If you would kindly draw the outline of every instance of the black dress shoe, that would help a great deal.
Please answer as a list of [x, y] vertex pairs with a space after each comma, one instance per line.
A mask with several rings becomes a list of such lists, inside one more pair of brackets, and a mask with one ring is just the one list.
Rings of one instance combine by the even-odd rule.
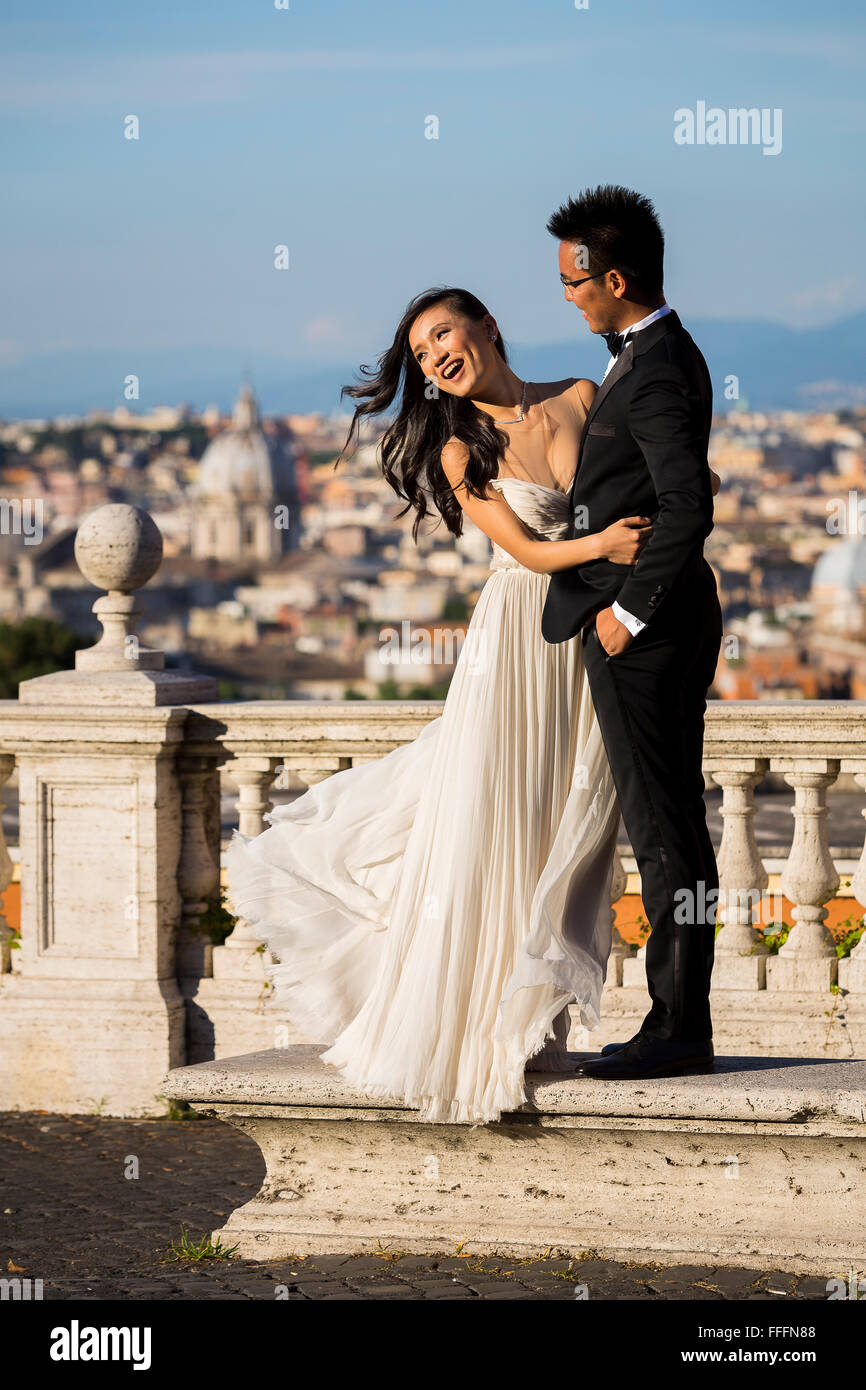
[[618, 1048], [616, 1052], [579, 1063], [575, 1074], [600, 1079], [633, 1079], [714, 1073], [714, 1046], [711, 1040], [685, 1042], [637, 1037]]
[[611, 1043], [602, 1047], [600, 1055], [605, 1056], [612, 1055], [620, 1051], [632, 1042], [636, 1041], [640, 1035], [638, 1034], [632, 1038], [622, 1043]]

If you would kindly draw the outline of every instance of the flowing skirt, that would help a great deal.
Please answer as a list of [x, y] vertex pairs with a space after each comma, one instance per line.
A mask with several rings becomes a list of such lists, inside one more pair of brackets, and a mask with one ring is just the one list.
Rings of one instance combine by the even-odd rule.
[[540, 620], [550, 576], [519, 568], [494, 571], [481, 590], [442, 710], [414, 740], [376, 761], [338, 772], [264, 817], [270, 826], [255, 838], [234, 832], [226, 857], [229, 902], [277, 959], [266, 967], [277, 1005], [310, 1040], [331, 1044], [320, 1056], [365, 1095], [417, 1107], [423, 1120], [480, 1125], [525, 1104], [524, 1073], [528, 1060], [540, 1054], [546, 1071], [568, 1068], [561, 1012], [574, 1001], [586, 1029], [596, 1029], [611, 939], [610, 895], [619, 812], [613, 782], [585, 675], [580, 637], [549, 645], [541, 636]]

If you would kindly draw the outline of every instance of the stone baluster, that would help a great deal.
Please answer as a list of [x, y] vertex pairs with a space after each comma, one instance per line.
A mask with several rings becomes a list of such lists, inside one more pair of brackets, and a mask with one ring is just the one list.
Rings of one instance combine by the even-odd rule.
[[627, 877], [619, 851], [614, 850], [610, 897], [611, 936], [612, 941], [605, 982], [605, 986], [609, 988], [621, 986], [623, 981], [623, 961], [634, 955], [634, 949], [624, 941], [615, 923], [614, 905], [625, 893], [627, 885]]
[[[9, 855], [2, 826], [2, 790], [12, 773], [15, 763], [14, 756], [7, 754], [0, 754], [0, 897], [5, 892], [13, 877], [13, 865]], [[1, 909], [0, 911], [0, 974], [11, 972], [11, 942], [14, 936]]]
[[212, 759], [202, 756], [180, 755], [177, 760], [181, 789], [182, 846], [178, 872], [178, 887], [182, 898], [181, 925], [177, 949], [177, 975], [181, 977], [207, 975], [211, 970], [212, 943], [197, 930], [199, 917], [207, 906], [207, 900], [219, 887], [219, 867], [209, 843], [206, 820], [206, 795], [208, 778], [218, 777]]
[[624, 988], [629, 989], [635, 989], [645, 992], [647, 988], [646, 966], [647, 936], [639, 947], [633, 948], [622, 958], [621, 971], [621, 981]]
[[[554, 1020], [554, 1038], [547, 1041], [541, 1051], [527, 1061], [526, 1072], [538, 1072], [563, 1069], [568, 1050], [581, 1052], [593, 1047], [589, 1030], [581, 1024], [577, 1006], [572, 1004], [565, 1007]], [[622, 897], [627, 885], [627, 878], [618, 849], [615, 848], [612, 861], [610, 891], [611, 948], [605, 980], [605, 988], [615, 988], [622, 984], [623, 960], [633, 955], [633, 949], [624, 941], [615, 924], [614, 904]]]
[[238, 788], [238, 827], [241, 834], [254, 838], [266, 828], [264, 817], [272, 808], [270, 792], [280, 761], [277, 757], [262, 755], [258, 756], [242, 755], [231, 763], [229, 771]]
[[754, 831], [755, 787], [767, 771], [768, 761], [757, 757], [727, 760], [708, 765], [705, 769], [722, 789], [723, 835], [717, 859], [719, 882], [718, 920], [723, 924], [716, 937], [712, 989], [723, 988], [753, 990], [766, 988], [766, 963], [769, 953], [761, 935], [755, 929], [755, 909], [769, 880], [758, 849]]
[[352, 766], [381, 760], [381, 753], [369, 757], [363, 756], [351, 758], [346, 756], [323, 755], [314, 763], [292, 765], [291, 770], [307, 788], [325, 780], [337, 772], [345, 770]]
[[767, 990], [807, 991], [826, 990], [837, 980], [838, 960], [833, 939], [825, 925], [828, 913], [824, 905], [835, 893], [841, 880], [829, 852], [826, 823], [827, 812], [826, 793], [839, 771], [839, 760], [820, 758], [803, 758], [793, 768], [784, 760], [773, 760], [773, 769], [781, 772], [796, 794], [793, 812], [795, 828], [792, 846], [781, 877], [782, 892], [793, 902], [793, 927], [778, 955], [767, 960]]
[[[849, 956], [839, 961], [838, 970], [839, 985], [844, 990], [862, 994], [866, 992], [866, 931]], [[866, 840], [851, 882], [852, 891], [857, 901], [862, 905], [866, 905]], [[866, 791], [866, 770], [853, 773], [856, 783]], [[866, 819], [866, 808], [861, 813]], [[866, 917], [862, 920], [866, 923]]]
[[[200, 1015], [194, 1022], [192, 1049], [204, 1056], [226, 1057], [276, 1046], [283, 1047], [305, 1040], [292, 1023], [273, 1005], [273, 992], [264, 967], [274, 960], [248, 922], [238, 915], [233, 930], [222, 945], [213, 947], [211, 977], [201, 981], [195, 999]], [[272, 806], [270, 794], [277, 773], [277, 785], [283, 787], [287, 761], [273, 754], [236, 752], [226, 771], [239, 790], [239, 832], [254, 838], [269, 827], [263, 818]]]
[[[230, 764], [230, 774], [239, 790], [239, 831], [244, 835], [255, 837], [266, 828], [264, 816], [272, 807], [269, 793], [280, 759], [266, 755], [240, 755]], [[214, 949], [213, 968], [215, 976], [247, 974], [257, 963], [261, 971], [261, 944], [249, 923], [239, 917], [234, 928], [221, 947]], [[225, 952], [240, 953], [229, 957]]]
[[[266, 827], [264, 816], [272, 807], [270, 792], [276, 776], [281, 779], [290, 771], [308, 786], [325, 779], [349, 764], [348, 758], [327, 755], [311, 766], [302, 768], [290, 767], [288, 761], [273, 756], [244, 754], [236, 757], [230, 766], [230, 774], [239, 789], [239, 829], [242, 834], [253, 837], [261, 833]], [[218, 954], [225, 951], [240, 952], [257, 959], [243, 961], [240, 956], [229, 958], [217, 955], [214, 962], [214, 975], [238, 974], [247, 975], [250, 969], [262, 964], [264, 958], [271, 958], [260, 950], [261, 943], [248, 923], [238, 917], [235, 927], [221, 947], [214, 948]]]
[[205, 821], [205, 783], [213, 768], [208, 759], [183, 755], [177, 761], [182, 790], [182, 848], [178, 874], [178, 882], [183, 899], [182, 918], [184, 922], [197, 919], [206, 906], [206, 901], [216, 886], [218, 871], [207, 839]]
[[623, 958], [622, 967], [622, 983], [624, 988], [635, 989], [646, 991], [647, 987], [646, 966], [647, 938], [639, 948], [632, 954]]

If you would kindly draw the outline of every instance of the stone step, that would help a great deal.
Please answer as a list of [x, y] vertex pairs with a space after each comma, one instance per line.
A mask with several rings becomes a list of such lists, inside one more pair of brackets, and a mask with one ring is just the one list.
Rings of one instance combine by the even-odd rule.
[[531, 1257], [551, 1248], [573, 1256], [590, 1249], [603, 1259], [766, 1267], [843, 1278], [866, 1263], [866, 1061], [717, 1057], [715, 1074], [637, 1082], [592, 1080], [562, 1073], [527, 1073], [525, 1106], [494, 1124], [472, 1126], [422, 1123], [413, 1109], [364, 1097], [319, 1059], [325, 1045], [299, 1045], [173, 1069], [162, 1086], [164, 1094], [235, 1125], [258, 1143], [267, 1167], [261, 1191], [213, 1234], [251, 1260], [393, 1248], [418, 1253], [472, 1252]]

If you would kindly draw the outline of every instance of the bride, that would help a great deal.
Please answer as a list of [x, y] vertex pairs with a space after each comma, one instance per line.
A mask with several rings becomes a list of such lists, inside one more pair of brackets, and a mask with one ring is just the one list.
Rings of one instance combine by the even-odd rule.
[[584, 673], [580, 636], [552, 645], [541, 638], [541, 616], [551, 573], [602, 557], [634, 564], [652, 529], [645, 517], [625, 517], [598, 534], [567, 540], [571, 487], [582, 429], [596, 386], [583, 378], [544, 384], [524, 382], [511, 370], [496, 322], [474, 294], [444, 287], [417, 296], [407, 308], [391, 346], [361, 384], [343, 390], [358, 400], [346, 447], [363, 416], [385, 413], [400, 392], [399, 410], [381, 445], [382, 470], [388, 482], [415, 512], [414, 540], [431, 501], [452, 534], [461, 535], [464, 512], [493, 542], [489, 576], [480, 593], [442, 710], [412, 742], [371, 763], [340, 771], [264, 817], [270, 827], [254, 838], [234, 831], [226, 856], [229, 901], [276, 958], [266, 966], [277, 1004], [310, 1040], [330, 1044], [320, 1056], [363, 1094], [420, 1109], [421, 1120], [479, 1125], [526, 1104], [524, 1069], [566, 1070], [567, 1005], [575, 1001], [583, 1026], [595, 1029], [611, 941], [610, 892], [619, 814], [615, 791]]

